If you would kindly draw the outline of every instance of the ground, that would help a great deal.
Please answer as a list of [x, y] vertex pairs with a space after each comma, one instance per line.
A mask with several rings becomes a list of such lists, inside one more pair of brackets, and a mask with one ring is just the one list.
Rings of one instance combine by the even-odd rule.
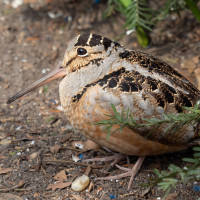
[[[176, 164], [181, 167], [186, 165], [180, 158], [192, 156], [191, 149], [177, 153], [165, 155], [147, 157], [129, 192], [127, 188], [128, 178], [115, 181], [95, 181], [94, 177], [120, 173], [115, 167], [110, 169], [108, 163], [96, 162], [91, 165], [73, 161], [72, 155], [76, 157], [81, 154], [85, 158], [91, 156], [99, 157], [113, 155], [102, 149], [97, 149], [90, 145], [85, 146], [91, 150], [79, 149], [74, 146], [74, 141], [86, 141], [78, 132], [72, 130], [59, 106], [58, 85], [59, 81], [55, 81], [9, 105], [6, 104], [7, 99], [18, 91], [44, 75], [61, 62], [68, 41], [76, 35], [87, 31], [100, 34], [112, 39], [118, 39], [117, 41], [130, 49], [139, 49], [164, 60], [185, 76], [200, 89], [200, 25], [190, 12], [181, 12], [180, 16], [175, 14], [168, 17], [165, 21], [158, 23], [150, 34], [150, 46], [145, 49], [140, 49], [134, 34], [121, 36], [124, 32], [122, 16], [117, 16], [107, 19], [103, 19], [103, 13], [106, 7], [106, 3], [94, 4], [90, 1], [52, 1], [26, 0], [21, 6], [14, 8], [8, 1], [0, 1], [0, 52], [1, 56], [0, 65], [0, 90], [1, 94], [0, 103], [0, 199], [13, 199], [25, 199], [99, 199], [103, 200], [110, 199], [161, 199], [164, 193], [156, 187], [142, 187], [141, 183], [147, 183], [149, 178], [154, 176], [153, 169], [166, 169], [170, 163]], [[200, 192], [194, 190], [194, 182], [178, 185], [168, 198], [180, 200], [185, 199], [199, 199]], [[90, 178], [90, 187], [81, 192], [74, 192], [69, 185], [75, 178], [86, 173]], [[58, 182], [64, 177], [66, 184], [62, 189], [51, 189], [51, 184], [56, 182], [55, 174], [66, 172], [57, 178]], [[131, 157], [132, 164], [136, 161], [137, 157]], [[127, 165], [125, 161], [119, 165]]]

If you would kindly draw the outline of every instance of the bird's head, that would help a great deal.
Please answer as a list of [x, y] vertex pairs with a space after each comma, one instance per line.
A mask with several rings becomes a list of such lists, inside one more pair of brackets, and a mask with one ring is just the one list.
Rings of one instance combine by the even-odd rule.
[[121, 48], [120, 44], [113, 41], [109, 39], [96, 34], [85, 33], [78, 36], [70, 41], [66, 50], [63, 61], [62, 66], [60, 66], [55, 69], [49, 74], [33, 83], [10, 98], [8, 99], [7, 103], [9, 104], [28, 93], [35, 89], [40, 87], [58, 78], [66, 76], [71, 73], [77, 73], [85, 68], [89, 69], [93, 66], [100, 67], [103, 62], [106, 62], [105, 58], [107, 58], [111, 55], [117, 55], [117, 50]]
[[65, 67], [68, 73], [75, 72], [82, 68], [83, 67], [87, 67], [91, 65], [100, 65], [104, 60], [107, 57], [116, 50], [117, 47], [120, 47], [120, 44], [113, 41], [109, 39], [95, 34], [85, 33], [81, 35], [80, 35], [75, 38], [69, 43], [66, 51], [64, 57], [62, 66]]

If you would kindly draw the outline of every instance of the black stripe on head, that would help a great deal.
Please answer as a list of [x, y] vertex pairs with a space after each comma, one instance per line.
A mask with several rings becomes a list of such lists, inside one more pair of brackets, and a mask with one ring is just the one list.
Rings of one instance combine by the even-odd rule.
[[88, 46], [87, 43], [88, 40], [90, 36], [90, 33], [83, 33], [83, 34], [79, 36], [77, 43], [76, 42], [75, 46]]
[[111, 45], [112, 43], [112, 40], [109, 39], [104, 37], [103, 40], [103, 44], [106, 51]]
[[118, 47], [122, 45], [118, 44], [120, 43], [114, 42], [111, 40], [105, 37], [103, 37], [103, 44], [106, 51], [109, 47], [110, 47], [113, 42], [114, 46]]
[[89, 46], [95, 46], [101, 44], [101, 41], [103, 37], [99, 35], [95, 34], [92, 34], [92, 36], [89, 42]]

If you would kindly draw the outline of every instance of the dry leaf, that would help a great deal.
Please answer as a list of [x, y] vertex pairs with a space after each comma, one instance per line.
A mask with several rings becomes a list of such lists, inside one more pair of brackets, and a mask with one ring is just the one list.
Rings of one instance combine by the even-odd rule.
[[93, 189], [94, 189], [94, 185], [93, 182], [90, 182], [88, 189], [88, 193], [89, 192]]
[[55, 191], [57, 189], [62, 189], [70, 186], [71, 184], [71, 182], [57, 182], [53, 184], [49, 184], [46, 189], [47, 190], [53, 189], [51, 190]]
[[86, 175], [88, 176], [91, 170], [91, 167], [89, 165], [86, 169], [85, 174]]
[[73, 195], [73, 197], [77, 200], [85, 200], [83, 198], [78, 195]]
[[90, 140], [86, 140], [84, 143], [84, 149], [85, 151], [92, 150], [96, 150], [100, 148], [100, 147], [101, 146], [96, 143]]
[[[10, 144], [12, 139], [9, 137], [4, 139], [3, 138], [0, 142], [0, 145], [6, 146]], [[2, 121], [2, 120], [1, 119], [1, 121]]]
[[8, 193], [1, 193], [0, 196], [0, 200], [23, 200], [23, 198], [19, 197], [19, 196]]
[[13, 170], [11, 169], [13, 168], [5, 168], [0, 170], [0, 174], [5, 174]]
[[62, 148], [61, 147], [60, 145], [56, 145], [51, 147], [50, 148], [51, 153], [55, 153], [53, 154], [60, 152], [58, 151]]
[[20, 187], [24, 186], [25, 182], [24, 180], [20, 180], [20, 182], [18, 184], [18, 188], [22, 188]]
[[26, 137], [30, 140], [34, 140], [34, 137], [32, 135], [28, 134], [26, 134]]
[[166, 196], [165, 200], [175, 200], [179, 193], [173, 192], [175, 193], [171, 193]]
[[61, 170], [61, 171], [57, 173], [54, 177], [55, 180], [62, 181], [67, 180], [67, 176], [66, 175], [65, 170]]
[[199, 62], [199, 56], [195, 56], [191, 58], [183, 61], [183, 63], [181, 63], [181, 67], [184, 69], [186, 69], [190, 72], [188, 73], [192, 73], [194, 71], [195, 67]]
[[40, 151], [36, 151], [38, 152], [34, 152], [32, 153], [28, 156], [29, 160], [33, 160], [33, 159], [37, 158], [40, 153]]
[[27, 37], [26, 40], [28, 42], [35, 41], [39, 39], [39, 37]]

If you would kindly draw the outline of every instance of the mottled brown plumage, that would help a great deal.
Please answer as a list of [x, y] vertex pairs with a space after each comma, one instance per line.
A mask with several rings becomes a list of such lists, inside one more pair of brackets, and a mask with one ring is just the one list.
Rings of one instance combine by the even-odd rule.
[[[131, 51], [126, 49], [118, 43], [114, 42], [107, 38], [94, 34], [85, 33], [73, 39], [69, 44], [65, 53], [62, 66], [55, 72], [38, 82], [17, 94], [13, 97], [9, 99], [9, 103], [15, 100], [31, 90], [44, 84], [60, 76], [65, 76], [60, 83], [59, 88], [61, 103], [64, 109], [66, 117], [72, 125], [76, 129], [87, 137], [103, 146], [124, 154], [142, 156], [178, 151], [186, 148], [194, 138], [199, 137], [198, 124], [183, 126], [180, 130], [175, 133], [165, 133], [165, 125], [160, 126], [160, 128], [150, 134], [151, 128], [136, 128], [132, 129], [127, 127], [122, 130], [122, 132], [118, 131], [111, 135], [108, 141], [106, 131], [101, 127], [96, 126], [93, 124], [106, 119], [106, 115], [112, 114], [111, 104], [115, 105], [118, 112], [129, 109], [134, 119], [142, 123], [142, 118], [163, 118], [163, 114], [171, 113], [176, 114], [184, 111], [182, 106], [193, 107], [200, 98], [200, 91], [185, 78], [163, 61], [136, 50]], [[143, 157], [139, 162], [140, 167]], [[113, 130], [119, 127], [116, 125]]]

